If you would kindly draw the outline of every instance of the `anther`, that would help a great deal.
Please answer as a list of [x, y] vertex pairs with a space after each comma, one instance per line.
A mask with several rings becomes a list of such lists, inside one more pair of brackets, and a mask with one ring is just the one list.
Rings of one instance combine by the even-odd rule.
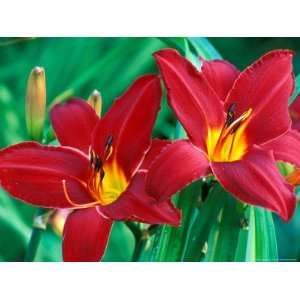
[[104, 178], [105, 174], [104, 170], [102, 168], [99, 170], [100, 178], [100, 182], [102, 182]]
[[106, 141], [105, 146], [105, 154], [107, 157], [109, 153], [112, 146], [113, 140], [113, 139], [112, 135], [109, 135]]
[[96, 172], [99, 172], [100, 171], [102, 167], [102, 163], [100, 159], [97, 157], [96, 156], [94, 168]]
[[113, 136], [111, 135], [109, 135], [106, 141], [105, 146], [105, 159], [107, 160], [111, 154], [112, 151], [111, 151], [113, 140]]
[[90, 165], [93, 165], [94, 161], [94, 154], [92, 150], [90, 150]]
[[232, 103], [229, 107], [227, 111], [227, 116], [225, 124], [226, 127], [228, 127], [233, 123], [234, 119], [234, 112], [236, 108], [236, 103]]
[[247, 111], [242, 114], [239, 118], [235, 120], [230, 124], [228, 128], [229, 130], [229, 134], [234, 134], [243, 122], [244, 122], [248, 119], [252, 112], [252, 110], [250, 107]]
[[111, 135], [109, 135], [106, 141], [106, 147], [111, 147], [112, 145], [113, 140], [113, 136]]

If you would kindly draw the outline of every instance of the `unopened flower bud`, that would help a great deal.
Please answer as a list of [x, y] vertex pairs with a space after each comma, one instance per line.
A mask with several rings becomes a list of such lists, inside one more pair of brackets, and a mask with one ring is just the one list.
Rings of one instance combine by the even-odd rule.
[[49, 221], [50, 225], [51, 224], [54, 231], [57, 235], [62, 236], [63, 234], [63, 230], [66, 220], [68, 216], [71, 212], [71, 210], [65, 209], [60, 209], [56, 211], [55, 211], [53, 215], [51, 217]]
[[41, 140], [43, 132], [45, 118], [46, 104], [46, 87], [45, 72], [44, 68], [40, 67], [35, 67], [31, 72], [28, 79], [27, 86], [25, 110], [26, 112], [26, 121], [27, 131], [31, 139], [39, 141]]
[[95, 111], [98, 116], [101, 116], [102, 104], [102, 98], [100, 92], [98, 90], [94, 90], [90, 96], [89, 95], [88, 101], [87, 101], [90, 105]]

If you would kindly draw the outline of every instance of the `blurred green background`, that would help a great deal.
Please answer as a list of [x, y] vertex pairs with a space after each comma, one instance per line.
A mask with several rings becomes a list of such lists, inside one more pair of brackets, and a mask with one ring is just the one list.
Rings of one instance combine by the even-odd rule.
[[[126, 88], [138, 75], [146, 73], [157, 72], [155, 64], [151, 54], [158, 49], [170, 46], [168, 39], [159, 38], [0, 38], [0, 148], [4, 147], [27, 139], [24, 114], [24, 101], [27, 78], [31, 69], [36, 66], [42, 66], [46, 69], [47, 89], [47, 102], [49, 106], [54, 99], [63, 95], [73, 95], [86, 99], [94, 89], [98, 89], [102, 93], [104, 111], [106, 111], [115, 97], [121, 94]], [[22, 261], [30, 235], [33, 216], [36, 209], [20, 202], [9, 198], [4, 191], [0, 191], [0, 261]], [[288, 48], [300, 53], [300, 38], [208, 38], [223, 57], [242, 69], [267, 51], [280, 48]], [[283, 223], [275, 216], [280, 261], [288, 261], [300, 260], [300, 218], [299, 209], [289, 223]], [[105, 257], [103, 261], [130, 261], [134, 246], [134, 239], [128, 228], [122, 222], [116, 222], [113, 231]], [[43, 236], [36, 260], [41, 261], [61, 261], [61, 238], [49, 227]], [[167, 137], [173, 137], [175, 119], [164, 101], [154, 131], [154, 136]], [[294, 61], [295, 74], [300, 73], [300, 55], [296, 55]]]

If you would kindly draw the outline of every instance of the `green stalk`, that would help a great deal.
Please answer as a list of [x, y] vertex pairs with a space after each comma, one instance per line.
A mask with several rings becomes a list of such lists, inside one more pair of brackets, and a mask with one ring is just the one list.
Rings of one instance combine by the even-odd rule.
[[29, 242], [27, 250], [25, 254], [24, 261], [27, 262], [33, 262], [35, 259], [36, 255], [42, 236], [43, 231], [47, 228], [48, 219], [51, 213], [52, 212], [48, 210], [43, 208], [38, 208], [35, 217], [34, 216], [33, 228]]
[[133, 235], [135, 239], [136, 240], [140, 238], [141, 234], [141, 230], [138, 225], [137, 226], [134, 222], [126, 221], [125, 223], [128, 228], [129, 228]]
[[147, 242], [147, 238], [142, 237], [137, 240], [136, 241], [135, 247], [132, 257], [131, 261], [134, 262], [138, 262], [142, 253], [143, 250]]
[[124, 222], [131, 231], [135, 239], [135, 246], [131, 260], [132, 262], [136, 262], [140, 261], [143, 251], [146, 247], [147, 243], [152, 235], [154, 235], [159, 227], [159, 225], [152, 225], [150, 226], [146, 229], [141, 229], [141, 227], [136, 224], [137, 223], [126, 221], [128, 222]]
[[41, 239], [42, 233], [43, 230], [35, 228], [32, 231], [32, 232], [27, 250], [25, 256], [24, 261], [27, 262], [33, 262], [35, 258], [38, 247]]
[[131, 261], [134, 262], [138, 261], [140, 257], [142, 250], [144, 246], [144, 242], [142, 236], [143, 235], [141, 230], [140, 227], [133, 222], [127, 221], [125, 223], [132, 233], [134, 237], [135, 241], [135, 246]]

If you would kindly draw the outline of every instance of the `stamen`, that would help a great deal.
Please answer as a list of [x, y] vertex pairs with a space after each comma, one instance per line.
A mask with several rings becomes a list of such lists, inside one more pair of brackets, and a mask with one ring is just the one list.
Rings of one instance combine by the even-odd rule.
[[236, 135], [233, 135], [232, 142], [231, 140], [230, 148], [228, 156], [228, 158], [229, 160], [232, 154], [233, 148], [233, 146], [235, 142]]
[[112, 149], [113, 137], [112, 135], [109, 135], [106, 141], [105, 146], [105, 160], [109, 160], [108, 159], [112, 153]]
[[[113, 135], [108, 135], [104, 145], [104, 150], [99, 157], [91, 148], [90, 151], [90, 159], [91, 171], [88, 182], [88, 188], [91, 193], [95, 199], [99, 199], [97, 203], [109, 203], [113, 200], [110, 199], [116, 199], [120, 192], [116, 187], [116, 191], [111, 185], [117, 187], [117, 183], [111, 181], [115, 180], [114, 178], [110, 179], [111, 174], [108, 179], [104, 180], [105, 177], [106, 167], [108, 172], [115, 172], [111, 168], [110, 163], [107, 163], [107, 161], [111, 155], [113, 151]], [[122, 191], [125, 188], [121, 187]], [[103, 169], [105, 165], [105, 170]]]
[[100, 169], [102, 169], [102, 163], [99, 157], [96, 156], [95, 161], [94, 168], [97, 173], [98, 171], [99, 173]]
[[240, 153], [235, 150], [237, 146], [240, 152], [241, 147], [237, 145], [239, 144], [241, 135], [244, 130], [245, 126], [247, 126], [246, 121], [250, 116], [252, 112], [252, 108], [250, 108], [235, 120], [234, 121], [235, 115], [236, 103], [232, 103], [228, 108], [227, 117], [218, 137], [212, 153], [210, 153], [211, 159], [217, 161], [230, 161], [232, 157], [236, 158], [236, 155], [233, 153]]
[[100, 175], [100, 181], [102, 184], [103, 178], [104, 180], [105, 173], [103, 169], [100, 169], [99, 173]]
[[230, 124], [230, 125], [226, 130], [224, 136], [221, 138], [224, 139], [230, 134], [234, 134], [243, 122], [247, 120], [251, 114], [252, 112], [252, 108], [250, 108], [245, 112], [240, 116], [240, 117]]
[[225, 127], [227, 127], [231, 125], [233, 123], [234, 119], [234, 112], [236, 108], [236, 103], [232, 103], [229, 107], [227, 112], [227, 116], [225, 124]]
[[66, 184], [66, 180], [62, 180], [63, 191], [66, 198], [69, 203], [75, 208], [88, 208], [96, 205], [97, 203], [98, 205], [98, 201], [93, 202], [85, 204], [78, 204], [73, 202], [70, 197], [68, 192]]
[[94, 154], [91, 148], [89, 152], [90, 152], [90, 164], [93, 165], [94, 161]]
[[109, 135], [106, 142], [106, 147], [111, 147], [112, 145], [113, 140], [113, 136], [111, 135]]
[[[89, 151], [90, 155], [90, 164], [96, 172], [99, 172], [102, 168], [103, 170], [103, 162], [98, 155], [97, 156], [91, 148], [90, 149]], [[105, 157], [104, 159], [105, 161], [108, 159], [112, 152], [112, 147], [113, 139], [112, 135], [109, 135], [106, 141], [105, 145], [105, 149], [104, 153]]]

